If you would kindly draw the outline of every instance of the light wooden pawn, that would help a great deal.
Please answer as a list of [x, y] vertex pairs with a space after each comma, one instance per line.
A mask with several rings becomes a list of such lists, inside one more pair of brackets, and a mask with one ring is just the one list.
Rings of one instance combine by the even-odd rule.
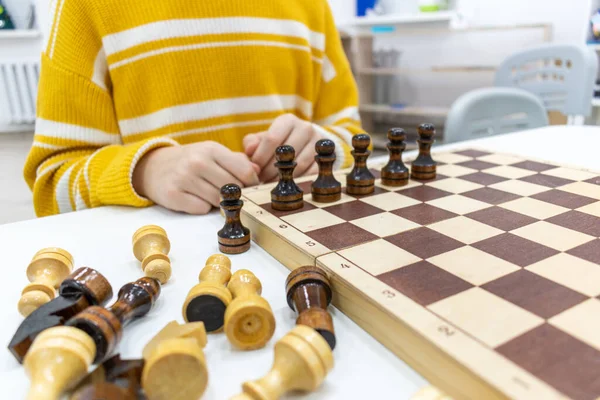
[[261, 297], [262, 287], [260, 280], [249, 270], [243, 269], [235, 272], [228, 284], [228, 288], [233, 296], [233, 300], [225, 312], [225, 332], [230, 342], [236, 347], [243, 350], [252, 350], [264, 347], [274, 334], [276, 324], [272, 310], [267, 300]]
[[448, 396], [437, 388], [433, 386], [428, 386], [421, 389], [411, 397], [411, 400], [454, 400]]
[[142, 386], [146, 395], [149, 400], [197, 400], [202, 396], [206, 389], [208, 382], [208, 372], [203, 349], [207, 342], [206, 331], [202, 322], [191, 323], [182, 325], [173, 320], [163, 328], [146, 346], [143, 351], [145, 363], [142, 375]]
[[256, 381], [246, 382], [242, 385], [243, 393], [232, 397], [231, 400], [275, 400], [287, 393], [292, 391], [311, 392], [317, 389], [323, 382], [327, 375], [333, 368], [334, 360], [331, 348], [322, 336], [316, 330], [304, 325], [298, 325], [275, 344], [275, 353], [273, 367], [267, 375]]
[[171, 263], [168, 255], [170, 251], [170, 242], [166, 232], [163, 228], [153, 225], [149, 225], [141, 228], [136, 231], [133, 236], [133, 251], [135, 256], [142, 264], [142, 269], [147, 277], [151, 277], [157, 279], [161, 284], [165, 284], [170, 279], [172, 271], [171, 267]]
[[27, 269], [27, 277], [30, 282], [22, 291], [22, 295], [18, 303], [18, 309], [21, 315], [26, 317], [43, 305], [47, 303], [56, 297], [56, 290], [62, 282], [72, 271], [74, 264], [73, 258], [71, 254], [65, 250], [58, 248], [46, 248], [37, 252], [34, 256]]
[[27, 400], [58, 400], [63, 392], [73, 389], [86, 375], [96, 353], [96, 347], [92, 338], [85, 332], [75, 327], [61, 326], [47, 329], [37, 336], [26, 356], [23, 363], [26, 371], [31, 380], [31, 384]]

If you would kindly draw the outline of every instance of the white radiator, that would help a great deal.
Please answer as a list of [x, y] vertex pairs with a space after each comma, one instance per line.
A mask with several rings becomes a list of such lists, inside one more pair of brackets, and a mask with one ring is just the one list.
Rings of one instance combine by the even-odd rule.
[[0, 102], [0, 111], [2, 122], [17, 129], [21, 126], [25, 125], [30, 126], [35, 123], [36, 115], [36, 101], [39, 76], [39, 63], [36, 61], [12, 61], [0, 60], [0, 97], [2, 98]]

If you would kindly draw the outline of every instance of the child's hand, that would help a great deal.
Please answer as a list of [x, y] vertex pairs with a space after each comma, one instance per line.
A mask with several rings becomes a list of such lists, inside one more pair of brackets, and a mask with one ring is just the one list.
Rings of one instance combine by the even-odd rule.
[[137, 165], [133, 175], [133, 186], [137, 193], [166, 208], [191, 214], [205, 214], [209, 212], [212, 206], [219, 207], [220, 199], [220, 188], [225, 184], [234, 183], [244, 187], [252, 186], [259, 183], [258, 176], [259, 168], [251, 162], [245, 154], [233, 152], [227, 148], [215, 142], [202, 142], [184, 146], [160, 148], [152, 151], [143, 157]]
[[246, 154], [260, 169], [260, 173], [259, 177], [262, 182], [268, 182], [277, 178], [278, 172], [274, 166], [275, 160], [275, 149], [283, 144], [290, 145], [295, 148], [297, 166], [294, 172], [295, 177], [318, 172], [318, 168], [314, 159], [315, 155], [315, 143], [323, 137], [316, 132], [311, 123], [300, 119], [292, 114], [286, 114], [276, 118], [268, 131], [255, 134], [247, 135], [244, 139], [244, 146]]

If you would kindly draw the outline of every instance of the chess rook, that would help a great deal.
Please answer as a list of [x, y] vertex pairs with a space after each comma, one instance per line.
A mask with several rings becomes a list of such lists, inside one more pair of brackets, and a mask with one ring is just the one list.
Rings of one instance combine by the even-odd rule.
[[332, 350], [335, 348], [336, 340], [332, 318], [327, 309], [332, 299], [332, 292], [329, 280], [325, 273], [319, 268], [312, 266], [306, 266], [297, 269], [291, 272], [286, 280], [286, 287], [287, 301], [290, 308], [295, 311], [298, 315], [296, 322], [299, 325], [306, 325], [316, 330], [327, 342]]
[[227, 286], [233, 296], [233, 300], [225, 312], [225, 332], [230, 342], [236, 347], [243, 350], [252, 350], [264, 347], [274, 334], [276, 324], [270, 304], [261, 296], [262, 290], [261, 282], [251, 271], [242, 269], [235, 272]]
[[208, 258], [204, 267], [199, 275], [199, 279], [200, 283], [194, 286], [189, 292], [183, 305], [182, 311], [183, 317], [186, 322], [195, 322], [200, 321], [204, 323], [205, 327], [208, 332], [217, 332], [223, 328], [225, 311], [232, 300], [232, 295], [226, 286], [231, 277], [231, 261], [227, 256], [220, 254], [215, 254]]
[[170, 243], [165, 230], [158, 226], [150, 225], [141, 228], [134, 233], [132, 241], [134, 255], [142, 264], [142, 269], [146, 276], [157, 279], [161, 284], [165, 284], [169, 279], [171, 275], [171, 264], [168, 255], [170, 248]]
[[318, 178], [312, 183], [311, 190], [312, 200], [316, 202], [325, 203], [335, 202], [341, 199], [341, 183], [337, 181], [333, 174], [333, 165], [336, 159], [335, 150], [335, 143], [331, 140], [327, 139], [323, 139], [316, 142], [315, 149], [317, 153], [315, 157], [319, 170]]
[[375, 178], [367, 166], [367, 159], [371, 153], [368, 149], [370, 142], [370, 137], [365, 134], [356, 134], [352, 139], [352, 144], [353, 148], [352, 153], [355, 161], [354, 166], [350, 173], [346, 177], [347, 185], [346, 190], [349, 195], [366, 195], [374, 192], [374, 187]]
[[21, 314], [26, 317], [42, 305], [53, 299], [56, 295], [56, 290], [60, 284], [72, 271], [74, 262], [71, 254], [64, 250], [59, 248], [47, 248], [39, 251], [35, 254], [27, 269], [27, 277], [30, 282], [23, 290], [18, 305], [18, 309]]
[[160, 283], [155, 278], [143, 277], [134, 282], [125, 284], [118, 293], [118, 300], [108, 308], [93, 306], [86, 309], [68, 321], [66, 325], [75, 327], [84, 331], [94, 338], [97, 350], [94, 363], [98, 363], [104, 360], [106, 356], [110, 355], [120, 341], [124, 327], [132, 320], [146, 315], [150, 310], [160, 295], [161, 289]]
[[271, 191], [272, 209], [283, 211], [291, 211], [303, 208], [303, 190], [295, 184], [293, 177], [293, 172], [297, 164], [294, 160], [295, 158], [295, 151], [292, 146], [286, 145], [277, 148], [275, 153], [276, 161], [275, 166], [279, 171], [279, 181], [276, 187]]
[[21, 324], [10, 341], [8, 348], [18, 362], [22, 363], [25, 356], [38, 334], [50, 328], [63, 325], [71, 318], [88, 307], [94, 305], [104, 306], [110, 300], [113, 295], [112, 287], [104, 276], [94, 269], [83, 267], [76, 270], [61, 283], [58, 296], [48, 303], [43, 305], [27, 317]]
[[403, 129], [399, 128], [394, 128], [389, 130], [387, 135], [388, 141], [387, 147], [389, 152], [389, 161], [383, 168], [381, 171], [381, 183], [384, 185], [397, 187], [408, 184], [409, 176], [409, 171], [402, 160], [402, 154], [406, 148], [406, 144], [404, 142], [406, 139], [406, 135]]
[[241, 197], [241, 190], [239, 186], [235, 184], [227, 184], [221, 188], [222, 201], [220, 205], [226, 219], [224, 226], [218, 233], [219, 248], [222, 253], [229, 254], [239, 254], [247, 251], [250, 247], [250, 231], [242, 223], [240, 219], [240, 215], [243, 204]]
[[434, 141], [433, 137], [435, 134], [435, 127], [431, 124], [423, 124], [418, 127], [419, 140], [417, 140], [419, 145], [419, 152], [417, 157], [413, 162], [411, 166], [411, 178], [417, 180], [430, 180], [436, 178], [436, 169], [437, 163], [431, 158], [431, 148]]

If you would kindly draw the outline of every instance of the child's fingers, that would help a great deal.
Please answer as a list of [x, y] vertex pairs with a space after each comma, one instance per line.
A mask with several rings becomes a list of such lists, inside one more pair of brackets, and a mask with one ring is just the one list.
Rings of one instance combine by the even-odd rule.
[[292, 132], [294, 128], [294, 120], [290, 117], [284, 116], [275, 120], [269, 129], [267, 133], [261, 135], [261, 138], [256, 150], [252, 156], [251, 161], [263, 168], [267, 166], [272, 158], [277, 147], [286, 142], [289, 136]]
[[174, 210], [183, 212], [194, 215], [202, 215], [206, 214], [210, 212], [212, 208], [211, 204], [200, 198], [192, 194], [184, 192], [179, 192], [173, 200], [174, 205], [173, 208]]
[[296, 158], [297, 166], [294, 172], [294, 177], [297, 177], [305, 175], [307, 171], [312, 165], [315, 161], [315, 152], [313, 146], [305, 146], [300, 153]]
[[214, 186], [204, 179], [194, 175], [191, 175], [186, 181], [183, 185], [182, 189], [186, 192], [201, 198], [210, 204], [215, 207], [219, 207], [220, 203], [220, 192], [218, 187]]
[[[253, 186], [259, 183], [258, 175], [252, 162], [242, 153], [234, 153], [227, 149], [216, 151], [213, 156], [217, 166], [219, 179], [216, 184], [214, 180], [208, 179], [208, 180], [219, 187], [228, 183], [235, 183], [243, 187]], [[230, 181], [219, 184], [218, 182], [223, 182], [222, 179], [225, 179], [225, 173]]]
[[245, 153], [248, 157], [252, 157], [256, 150], [260, 142], [261, 134], [250, 134], [246, 136], [245, 136], [243, 140], [244, 151]]

